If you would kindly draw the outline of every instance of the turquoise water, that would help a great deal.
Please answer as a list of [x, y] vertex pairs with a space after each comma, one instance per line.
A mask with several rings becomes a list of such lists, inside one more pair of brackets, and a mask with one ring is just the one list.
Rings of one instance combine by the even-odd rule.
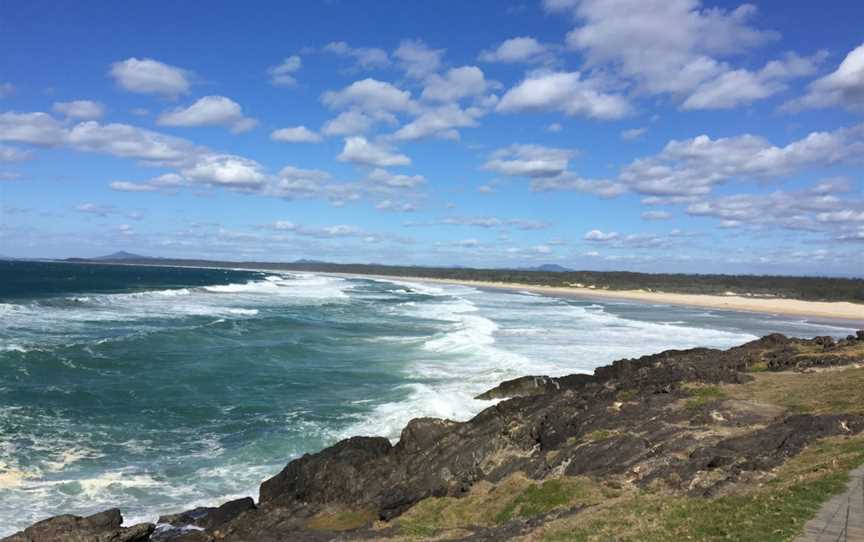
[[734, 345], [772, 331], [801, 336], [849, 334], [851, 328], [806, 320], [621, 302], [597, 302], [455, 286], [310, 274], [0, 261], [0, 535], [8, 534], [41, 518], [60, 513], [89, 513], [119, 505], [129, 520], [154, 520], [156, 515], [245, 495], [257, 496], [258, 483], [279, 471], [288, 460], [354, 434], [375, 434], [395, 438], [410, 417], [433, 416], [466, 419], [490, 404], [471, 398], [502, 380], [528, 374], [562, 374], [590, 371], [615, 359], [675, 348]]

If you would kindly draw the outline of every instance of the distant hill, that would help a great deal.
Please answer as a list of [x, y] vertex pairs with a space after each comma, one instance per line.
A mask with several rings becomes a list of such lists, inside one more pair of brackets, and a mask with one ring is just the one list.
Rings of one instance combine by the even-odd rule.
[[539, 266], [523, 268], [519, 270], [528, 271], [554, 272], [569, 272], [573, 270], [556, 264], [544, 264]]
[[124, 260], [140, 260], [159, 259], [127, 252], [125, 251], [119, 251], [112, 254], [107, 255], [99, 257], [91, 258], [89, 259], [96, 260], [109, 260], [113, 261]]

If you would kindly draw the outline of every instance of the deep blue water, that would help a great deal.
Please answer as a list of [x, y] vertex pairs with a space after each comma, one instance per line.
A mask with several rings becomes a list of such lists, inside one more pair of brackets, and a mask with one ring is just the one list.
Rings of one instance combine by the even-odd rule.
[[41, 518], [59, 513], [89, 513], [119, 505], [129, 519], [152, 521], [159, 514], [245, 495], [257, 496], [258, 483], [279, 471], [290, 459], [353, 434], [376, 434], [395, 438], [408, 419], [422, 415], [466, 419], [488, 405], [471, 397], [506, 379], [524, 375], [584, 372], [619, 358], [694, 346], [728, 347], [773, 331], [801, 336], [849, 334], [851, 328], [806, 320], [644, 304], [561, 299], [516, 292], [313, 274], [0, 261], [0, 535], [8, 534]]

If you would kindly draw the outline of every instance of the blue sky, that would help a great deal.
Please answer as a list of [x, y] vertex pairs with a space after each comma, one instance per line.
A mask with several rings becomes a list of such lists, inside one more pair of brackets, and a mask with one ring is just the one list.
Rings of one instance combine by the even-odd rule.
[[552, 263], [580, 269], [861, 275], [864, 268], [864, 200], [861, 193], [864, 150], [864, 5], [854, 1], [831, 2], [831, 10], [804, 2], [700, 2], [696, 0], [603, 0], [372, 2], [260, 3], [253, 8], [234, 2], [109, 3], [3, 2], [0, 20], [0, 254], [18, 257], [96, 256], [121, 249], [156, 256], [292, 261], [298, 258], [429, 265], [524, 266]]

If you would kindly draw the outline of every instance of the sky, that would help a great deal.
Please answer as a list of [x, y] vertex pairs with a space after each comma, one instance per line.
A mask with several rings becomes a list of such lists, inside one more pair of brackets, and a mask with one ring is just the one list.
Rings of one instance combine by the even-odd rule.
[[773, 0], [755, 3], [684, 0], [371, 1], [274, 2], [58, 2], [5, 0], [0, 5], [0, 254], [12, 257], [92, 257], [123, 250], [151, 256], [270, 261], [309, 259], [343, 262], [519, 268], [553, 263], [573, 269], [864, 276], [864, 30], [864, 2], [845, 0], [822, 4]]

